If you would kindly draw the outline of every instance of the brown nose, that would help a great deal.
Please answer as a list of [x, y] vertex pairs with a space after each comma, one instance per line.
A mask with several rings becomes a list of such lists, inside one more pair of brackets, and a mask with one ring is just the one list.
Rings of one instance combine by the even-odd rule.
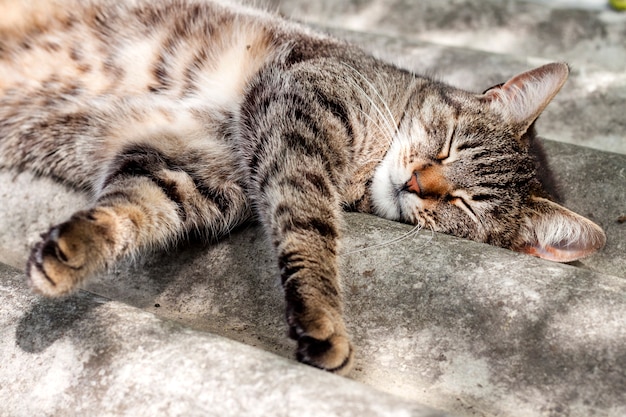
[[409, 180], [405, 185], [405, 188], [409, 191], [416, 193], [420, 198], [438, 198], [447, 195], [451, 189], [450, 185], [446, 180], [444, 176], [440, 165], [428, 165], [415, 170]]

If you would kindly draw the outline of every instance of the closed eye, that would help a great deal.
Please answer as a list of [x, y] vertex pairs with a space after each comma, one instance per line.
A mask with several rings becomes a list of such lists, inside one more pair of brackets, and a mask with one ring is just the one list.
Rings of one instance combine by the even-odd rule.
[[450, 196], [449, 201], [451, 203], [458, 207], [467, 213], [469, 217], [471, 217], [475, 222], [479, 222], [478, 217], [475, 212], [464, 197], [456, 196]]
[[456, 130], [456, 126], [455, 126], [451, 129], [449, 129], [449, 135], [448, 135], [444, 144], [441, 150], [436, 157], [438, 161], [442, 162], [446, 160], [450, 157], [451, 150], [453, 139], [455, 136]]

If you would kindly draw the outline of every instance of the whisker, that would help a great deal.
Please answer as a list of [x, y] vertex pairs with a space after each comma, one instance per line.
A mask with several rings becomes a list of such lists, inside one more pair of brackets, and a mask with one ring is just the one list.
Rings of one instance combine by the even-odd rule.
[[373, 162], [380, 163], [384, 161], [384, 159], [382, 158], [373, 158], [366, 160], [362, 162], [363, 165], [368, 164]]
[[392, 112], [388, 104], [378, 90], [367, 77], [366, 77], [359, 71], [353, 67], [345, 63], [341, 63], [351, 69], [364, 80], [367, 84], [374, 92], [378, 97], [386, 110], [389, 117], [388, 119], [386, 118], [387, 123], [391, 123], [392, 131], [397, 134], [397, 127], [398, 125]]
[[[364, 116], [377, 128], [384, 138], [386, 138], [387, 141], [390, 145], [392, 142], [392, 138], [389, 137], [389, 135], [383, 128], [378, 121], [372, 118], [368, 113], [363, 110], [359, 108], [358, 111]], [[361, 90], [364, 94], [366, 93], [365, 92]]]
[[434, 223], [429, 218], [428, 225], [428, 229], [430, 229], [431, 233], [430, 237], [428, 241], [428, 242], [432, 242], [434, 240], [435, 236]]
[[386, 121], [385, 117], [379, 107], [369, 95], [365, 91], [362, 87], [355, 82], [356, 81], [351, 80], [351, 84], [368, 100], [370, 104], [376, 111], [379, 115], [388, 130], [389, 131], [385, 131], [378, 120], [373, 118], [370, 114], [359, 108], [359, 112], [373, 124], [380, 132], [390, 145], [393, 139], [393, 131], [391, 127]]
[[341, 64], [350, 69], [361, 78], [376, 95], [384, 107], [387, 113], [387, 115], [381, 110], [380, 106], [376, 104], [372, 97], [365, 92], [363, 88], [354, 81], [353, 82], [353, 86], [359, 89], [365, 96], [387, 126], [392, 137], [398, 133], [398, 129], [397, 124], [389, 106], [375, 86], [361, 73], [356, 69], [348, 64], [344, 63]]
[[394, 130], [379, 106], [370, 95], [366, 92], [364, 88], [358, 84], [355, 80], [351, 79], [350, 81], [354, 87], [358, 89], [369, 102], [374, 109], [378, 114], [389, 130], [389, 133], [392, 133]]
[[359, 249], [352, 250], [347, 252], [341, 253], [340, 256], [344, 256], [365, 251], [374, 249], [394, 244], [404, 240], [410, 237], [415, 237], [424, 226], [421, 224], [416, 224], [413, 228], [402, 235], [387, 241], [383, 242], [370, 246]]

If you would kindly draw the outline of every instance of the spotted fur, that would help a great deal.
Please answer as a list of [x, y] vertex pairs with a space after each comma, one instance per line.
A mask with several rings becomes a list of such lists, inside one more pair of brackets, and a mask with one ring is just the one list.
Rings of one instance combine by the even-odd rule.
[[298, 341], [297, 359], [320, 368], [343, 374], [350, 369], [354, 353], [342, 317], [341, 289], [337, 261], [341, 231], [341, 211], [348, 208], [563, 262], [587, 255], [604, 245], [604, 234], [598, 226], [549, 200], [536, 174], [533, 122], [565, 82], [569, 71], [565, 64], [551, 64], [522, 74], [482, 94], [465, 92], [381, 62], [350, 45], [260, 11], [199, 0], [128, 0], [46, 1], [0, 3], [0, 143], [0, 167], [28, 171], [52, 177], [92, 194], [93, 205], [47, 231], [33, 250], [26, 270], [33, 289], [47, 296], [61, 296], [78, 288], [85, 280], [123, 257], [169, 246], [193, 233], [214, 240], [253, 217], [261, 222], [273, 246], [285, 292], [290, 336]]

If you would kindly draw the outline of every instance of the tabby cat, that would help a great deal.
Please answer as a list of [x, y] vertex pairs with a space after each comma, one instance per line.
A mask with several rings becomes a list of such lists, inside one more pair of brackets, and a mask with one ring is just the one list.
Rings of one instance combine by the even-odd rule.
[[53, 0], [0, 3], [0, 167], [52, 177], [92, 195], [92, 207], [51, 228], [33, 249], [26, 269], [33, 290], [50, 297], [67, 295], [92, 276], [122, 258], [171, 245], [192, 234], [213, 240], [252, 218], [260, 221], [274, 249], [286, 298], [287, 321], [300, 361], [332, 372], [345, 373], [351, 368], [353, 351], [342, 316], [341, 290], [337, 260], [343, 208], [368, 213], [558, 261], [571, 261], [602, 248], [606, 236], [596, 224], [552, 202], [537, 176], [537, 161], [533, 155], [534, 121], [567, 80], [569, 68], [558, 62], [525, 72], [481, 94], [466, 92], [381, 62], [349, 44], [254, 9], [200, 0]]

